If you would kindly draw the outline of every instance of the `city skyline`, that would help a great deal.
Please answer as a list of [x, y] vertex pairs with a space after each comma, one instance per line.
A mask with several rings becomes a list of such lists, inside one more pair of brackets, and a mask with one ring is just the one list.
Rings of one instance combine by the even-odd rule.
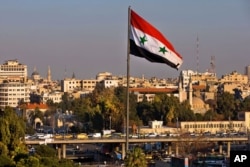
[[[8, 60], [17, 59], [20, 63], [28, 65], [29, 77], [35, 67], [42, 77], [46, 77], [48, 65], [50, 66], [53, 80], [62, 79], [65, 77], [71, 77], [74, 72], [78, 79], [94, 78], [97, 73], [106, 71], [116, 75], [126, 75], [127, 33], [127, 10], [129, 5], [139, 14], [159, 29], [174, 46], [178, 52], [182, 55], [184, 61], [179, 71], [172, 69], [165, 64], [151, 63], [144, 59], [131, 55], [131, 76], [140, 76], [166, 78], [178, 77], [181, 70], [185, 70], [190, 69], [195, 71], [204, 72], [210, 68], [211, 55], [215, 57], [215, 69], [218, 77], [224, 74], [228, 74], [235, 70], [243, 74], [246, 66], [250, 64], [249, 57], [250, 49], [249, 45], [250, 41], [250, 3], [245, 0], [241, 1], [225, 0], [219, 2], [215, 1], [201, 2], [193, 0], [188, 2], [184, 1], [176, 2], [158, 0], [153, 3], [149, 1], [133, 1], [119, 2], [112, 0], [105, 2], [91, 1], [68, 1], [64, 0], [51, 2], [47, 0], [39, 2], [34, 2], [30, 0], [22, 1], [0, 2], [0, 20], [2, 24], [0, 34], [1, 38], [0, 43], [0, 63], [2, 64]], [[199, 39], [197, 42], [197, 35]]]

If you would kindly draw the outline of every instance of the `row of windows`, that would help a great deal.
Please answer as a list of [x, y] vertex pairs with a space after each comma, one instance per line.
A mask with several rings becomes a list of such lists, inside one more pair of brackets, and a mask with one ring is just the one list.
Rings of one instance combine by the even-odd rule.
[[9, 97], [11, 98], [0, 98], [0, 101], [4, 101], [13, 100], [19, 100], [23, 99], [19, 97], [17, 98], [13, 98]]
[[16, 107], [17, 103], [16, 102], [10, 103], [12, 102], [7, 103], [9, 102], [0, 102], [1, 107], [2, 106], [5, 105], [3, 106], [11, 105], [15, 105]]
[[6, 69], [1, 68], [2, 71], [24, 71], [24, 69], [22, 68], [18, 69], [14, 68], [4, 68]]
[[230, 123], [232, 124], [228, 123], [230, 124], [196, 124], [184, 125], [184, 128], [221, 128], [236, 127], [243, 127], [243, 125], [238, 123]]
[[96, 83], [98, 82], [96, 81], [84, 81], [82, 82], [86, 84], [87, 83], [97, 84]]
[[24, 91], [26, 89], [8, 89], [8, 91]]
[[95, 88], [95, 86], [85, 86], [82, 88]]
[[[98, 82], [96, 81], [83, 81], [84, 84], [88, 84], [86, 83], [90, 84], [93, 83], [91, 84], [96, 84]], [[77, 83], [75, 84], [82, 83], [82, 81], [74, 81], [76, 82], [72, 81], [72, 83], [70, 80], [69, 84], [73, 84]]]

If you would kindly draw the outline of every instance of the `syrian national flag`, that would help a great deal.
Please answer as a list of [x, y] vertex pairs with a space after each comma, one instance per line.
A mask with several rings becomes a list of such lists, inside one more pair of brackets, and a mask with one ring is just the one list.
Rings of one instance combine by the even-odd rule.
[[181, 65], [183, 61], [182, 57], [176, 52], [173, 46], [158, 30], [136, 13], [132, 10], [131, 9], [130, 26], [130, 54], [147, 59], [151, 62], [164, 63], [178, 70]]

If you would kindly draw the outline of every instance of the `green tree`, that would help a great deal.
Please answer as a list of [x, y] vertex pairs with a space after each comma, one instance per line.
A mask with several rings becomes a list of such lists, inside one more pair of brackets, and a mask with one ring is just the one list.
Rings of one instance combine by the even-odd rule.
[[18, 159], [20, 160], [16, 163], [16, 167], [41, 167], [40, 161], [39, 157], [31, 156], [27, 156], [29, 157], [25, 157], [21, 159]]
[[192, 112], [191, 107], [188, 101], [186, 101], [188, 100], [184, 101], [179, 105], [178, 106], [176, 109], [175, 119], [176, 118], [178, 118], [179, 121], [191, 121], [195, 120], [195, 115], [193, 111]]
[[224, 120], [233, 119], [235, 119], [237, 115], [236, 114], [236, 107], [234, 95], [229, 93], [230, 92], [225, 92], [223, 93], [222, 93], [218, 96], [217, 101], [217, 112], [218, 114], [222, 114], [224, 116]]
[[171, 123], [174, 118], [175, 109], [173, 105], [172, 108], [171, 106], [167, 114], [166, 115], [166, 121], [167, 123]]
[[4, 143], [0, 142], [0, 155], [8, 155], [8, 148], [7, 147]]
[[5, 155], [0, 155], [0, 167], [15, 167], [15, 163], [9, 156]]
[[20, 139], [23, 139], [25, 134], [25, 125], [23, 119], [17, 116], [17, 115], [13, 109], [9, 107], [6, 107], [4, 110], [0, 111], [0, 140], [2, 143], [2, 148], [4, 148], [3, 144], [4, 145], [6, 146], [9, 152], [8, 151], [8, 156], [12, 157], [21, 152], [24, 152], [24, 146]]
[[35, 147], [35, 151], [36, 149], [35, 153], [41, 157], [51, 157], [53, 158], [54, 157], [55, 159], [56, 155], [56, 150], [50, 147], [51, 146], [43, 145], [39, 145]]
[[140, 117], [144, 125], [147, 125], [149, 121], [155, 120], [154, 107], [152, 104], [153, 103], [148, 102], [144, 100], [143, 101], [138, 103], [137, 106], [137, 112], [139, 119]]
[[125, 158], [125, 166], [128, 167], [146, 167], [147, 165], [145, 154], [143, 152], [141, 148], [137, 147], [136, 146], [133, 150], [128, 152]]
[[249, 96], [247, 97], [242, 101], [241, 106], [241, 110], [245, 111], [249, 111], [250, 109], [250, 97]]
[[[153, 104], [155, 111], [155, 120], [160, 120], [164, 118], [163, 122], [170, 123], [172, 122], [168, 122], [167, 115], [173, 117], [171, 116], [174, 112], [174, 116], [176, 116], [176, 110], [180, 104], [178, 98], [173, 96], [173, 95], [170, 96], [166, 94], [160, 93], [162, 94], [157, 94], [154, 99]], [[173, 119], [174, 118], [170, 119], [173, 120]], [[171, 112], [173, 113], [168, 113]]]

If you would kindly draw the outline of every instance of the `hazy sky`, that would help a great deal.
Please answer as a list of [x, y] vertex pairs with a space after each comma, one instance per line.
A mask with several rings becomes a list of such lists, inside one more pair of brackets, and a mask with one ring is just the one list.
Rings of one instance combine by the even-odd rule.
[[[85, 0], [13, 0], [9, 1], [5, 0], [0, 0], [0, 64], [3, 64], [6, 60], [17, 59], [20, 63], [28, 65], [29, 77], [35, 67], [42, 77], [46, 77], [48, 65], [50, 66], [53, 79], [62, 79], [65, 77], [71, 77], [74, 71], [76, 78], [83, 79], [94, 78], [98, 72], [108, 71], [115, 75], [126, 75], [127, 33], [127, 13], [129, 5], [140, 15], [164, 34], [167, 39], [172, 43], [177, 51], [182, 55], [184, 62], [179, 71], [177, 71], [164, 64], [151, 63], [144, 59], [131, 56], [131, 75], [136, 76], [155, 77], [165, 78], [178, 76], [181, 70], [191, 69], [203, 72], [210, 68], [210, 64], [211, 56], [215, 56], [215, 68], [219, 77], [223, 74], [228, 74], [235, 70], [243, 74], [245, 66], [250, 65], [250, 1], [246, 0], [208, 0], [204, 1], [196, 0]], [[199, 38], [199, 54], [197, 54], [197, 34]], [[197, 66], [197, 55], [199, 55], [199, 66]]]

